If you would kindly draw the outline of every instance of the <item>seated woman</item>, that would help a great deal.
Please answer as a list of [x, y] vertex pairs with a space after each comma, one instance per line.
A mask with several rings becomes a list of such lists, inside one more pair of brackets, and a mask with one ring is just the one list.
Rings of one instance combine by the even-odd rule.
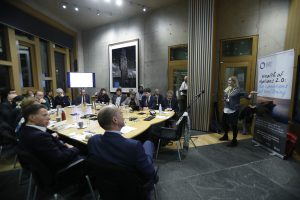
[[59, 105], [62, 107], [70, 106], [70, 101], [69, 97], [64, 95], [64, 93], [63, 89], [59, 88], [56, 90], [57, 94], [57, 95], [54, 100], [54, 108]]
[[105, 88], [101, 88], [101, 89], [97, 97], [97, 102], [107, 104], [109, 104], [110, 99], [109, 96], [108, 96]]
[[130, 96], [126, 98], [126, 99], [123, 103], [122, 101], [122, 105], [128, 105], [130, 107], [134, 110], [136, 110], [136, 108], [138, 108], [140, 104], [139, 105], [139, 100], [137, 96], [135, 91], [132, 91], [130, 94]]

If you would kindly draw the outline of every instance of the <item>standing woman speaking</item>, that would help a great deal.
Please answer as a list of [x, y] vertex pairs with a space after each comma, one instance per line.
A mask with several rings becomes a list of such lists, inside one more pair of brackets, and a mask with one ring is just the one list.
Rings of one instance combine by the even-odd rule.
[[224, 102], [223, 119], [223, 123], [224, 135], [218, 140], [223, 141], [228, 140], [228, 133], [230, 126], [231, 126], [233, 134], [233, 138], [231, 142], [226, 146], [233, 147], [237, 146], [237, 142], [238, 126], [237, 128], [239, 114], [240, 102], [240, 98], [247, 98], [251, 98], [252, 91], [248, 97], [247, 97], [247, 93], [240, 90], [237, 77], [233, 76], [230, 76], [228, 80], [228, 86], [224, 91]]

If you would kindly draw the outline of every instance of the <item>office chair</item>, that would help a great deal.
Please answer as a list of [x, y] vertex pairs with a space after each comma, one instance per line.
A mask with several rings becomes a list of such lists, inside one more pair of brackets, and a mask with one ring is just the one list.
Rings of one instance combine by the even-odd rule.
[[31, 196], [32, 184], [32, 180], [34, 180], [35, 187], [34, 192], [32, 199], [35, 200], [38, 188], [46, 193], [50, 194], [54, 194], [54, 199], [57, 199], [58, 195], [57, 193], [62, 190], [66, 188], [70, 185], [79, 182], [79, 179], [83, 177], [83, 159], [80, 159], [70, 164], [66, 167], [56, 172], [51, 171], [48, 167], [38, 160], [34, 155], [19, 148], [18, 147], [17, 153], [19, 160], [22, 167], [30, 172], [29, 184], [27, 194], [26, 200], [29, 200]]
[[138, 173], [130, 172], [128, 170], [110, 163], [105, 163], [98, 161], [96, 157], [92, 156], [92, 157], [86, 159], [85, 163], [86, 167], [86, 179], [88, 183], [90, 190], [94, 200], [97, 200], [96, 195], [92, 187], [92, 182], [100, 196], [101, 200], [118, 200], [122, 199], [139, 200], [146, 200], [151, 193], [154, 188], [155, 200], [157, 196], [156, 191], [155, 184], [159, 179], [146, 181], [141, 179], [137, 174]]
[[177, 149], [179, 161], [181, 161], [181, 157], [180, 153], [179, 146], [181, 146], [180, 140], [185, 130], [186, 120], [187, 122], [187, 117], [182, 117], [179, 122], [176, 126], [176, 128], [171, 128], [161, 127], [158, 133], [154, 134], [159, 138], [156, 153], [156, 160], [158, 157], [158, 155], [160, 147], [161, 140], [174, 141], [176, 142]]

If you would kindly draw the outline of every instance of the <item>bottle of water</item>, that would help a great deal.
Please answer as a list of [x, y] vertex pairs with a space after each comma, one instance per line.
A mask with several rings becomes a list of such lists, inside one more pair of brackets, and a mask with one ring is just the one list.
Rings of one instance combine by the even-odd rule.
[[160, 103], [159, 106], [159, 113], [162, 114], [162, 107]]

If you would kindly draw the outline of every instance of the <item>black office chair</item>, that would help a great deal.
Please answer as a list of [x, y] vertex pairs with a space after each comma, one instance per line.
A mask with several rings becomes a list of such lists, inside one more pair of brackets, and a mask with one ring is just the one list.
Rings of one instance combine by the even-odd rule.
[[58, 199], [58, 192], [64, 189], [70, 185], [78, 183], [83, 176], [83, 159], [80, 159], [70, 164], [66, 167], [56, 172], [51, 171], [48, 167], [38, 160], [34, 155], [19, 148], [18, 147], [17, 152], [18, 158], [22, 168], [27, 170], [31, 173], [30, 176], [29, 183], [26, 200], [28, 200], [31, 198], [32, 182], [33, 178], [35, 186], [34, 193], [32, 199], [35, 200], [38, 188], [44, 192], [50, 194], [54, 194], [54, 199]]
[[86, 170], [86, 178], [91, 192], [94, 199], [95, 200], [97, 199], [92, 186], [92, 182], [98, 192], [100, 196], [101, 200], [118, 200], [122, 199], [139, 200], [146, 200], [151, 193], [154, 188], [155, 200], [156, 196], [155, 184], [159, 179], [153, 180], [145, 181], [140, 178], [136, 173], [130, 172], [123, 168], [110, 163], [105, 163], [98, 161], [96, 157], [91, 157], [85, 160]]
[[180, 140], [184, 132], [187, 119], [187, 117], [183, 117], [176, 126], [176, 128], [171, 128], [161, 127], [158, 132], [158, 133], [154, 134], [158, 137], [158, 143], [156, 153], [156, 159], [158, 158], [158, 154], [160, 147], [161, 140], [172, 141], [176, 142], [178, 155], [179, 161], [181, 161], [181, 158], [179, 146], [181, 146]]
[[[10, 146], [13, 147], [17, 145], [18, 143], [18, 139], [17, 139], [11, 126], [8, 124], [4, 122], [1, 122], [0, 125], [0, 159], [1, 157], [3, 148], [6, 146]], [[14, 168], [16, 164], [16, 156], [14, 162]]]

